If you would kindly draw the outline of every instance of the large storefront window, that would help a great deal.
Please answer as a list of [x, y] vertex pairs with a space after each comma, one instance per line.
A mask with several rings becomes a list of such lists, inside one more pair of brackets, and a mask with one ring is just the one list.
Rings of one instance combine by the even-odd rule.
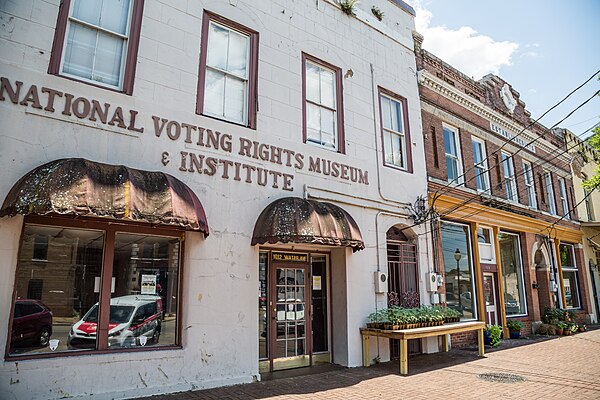
[[574, 246], [569, 244], [560, 244], [560, 250], [561, 264], [563, 275], [563, 287], [566, 301], [565, 308], [580, 308], [581, 306], [580, 301], [578, 279], [578, 269], [575, 261]]
[[499, 236], [500, 255], [502, 270], [502, 277], [504, 285], [504, 303], [507, 316], [522, 315], [527, 315], [526, 299], [524, 289], [524, 282], [523, 269], [521, 260], [519, 235], [501, 232]]
[[180, 240], [176, 233], [161, 232], [161, 236], [140, 233], [151, 228], [131, 227], [136, 233], [117, 232], [107, 224], [93, 222], [94, 229], [65, 226], [55, 226], [25, 223], [16, 273], [15, 294], [9, 353], [15, 355], [74, 352], [113, 349], [172, 346], [177, 344], [178, 327]]
[[447, 222], [442, 222], [441, 229], [442, 239], [443, 257], [445, 276], [446, 302], [449, 307], [459, 311], [462, 315], [461, 320], [475, 319], [477, 317], [476, 308], [477, 310], [474, 280], [474, 276], [472, 266], [472, 256], [470, 238], [470, 228], [466, 225]]

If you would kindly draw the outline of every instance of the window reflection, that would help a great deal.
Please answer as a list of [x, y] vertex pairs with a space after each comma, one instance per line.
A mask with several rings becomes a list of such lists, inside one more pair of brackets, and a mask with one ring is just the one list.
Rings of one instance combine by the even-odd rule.
[[96, 330], [88, 329], [82, 333], [81, 340], [74, 340], [71, 327], [99, 300], [100, 276], [104, 234], [100, 231], [54, 227], [26, 224], [24, 229], [16, 274], [16, 298], [14, 304], [9, 354], [32, 354], [96, 348]]
[[460, 312], [463, 320], [472, 319], [476, 319], [476, 298], [474, 290], [474, 282], [473, 278], [471, 250], [469, 236], [469, 226], [446, 222], [442, 222], [441, 230], [442, 236], [443, 256], [445, 275], [446, 300], [447, 306]]
[[113, 275], [115, 286], [110, 300], [109, 348], [114, 349], [124, 348], [174, 345], [176, 337], [177, 296], [179, 255], [179, 238], [173, 238], [133, 234], [117, 233], [115, 240]]

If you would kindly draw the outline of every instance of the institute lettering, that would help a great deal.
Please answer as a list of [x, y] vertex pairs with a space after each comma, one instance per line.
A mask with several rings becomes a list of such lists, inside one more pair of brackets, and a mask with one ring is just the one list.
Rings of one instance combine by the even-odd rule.
[[[165, 167], [173, 161], [180, 172], [210, 176], [293, 192], [294, 172], [307, 170], [308, 172], [369, 186], [368, 171], [321, 157], [308, 156], [296, 151], [242, 137], [235, 139], [232, 135], [191, 123], [173, 120], [153, 115], [149, 121], [157, 140], [168, 140], [184, 144], [186, 148], [177, 154], [171, 154], [167, 151], [163, 151], [159, 160]], [[14, 104], [72, 117], [133, 132], [138, 136], [147, 132], [137, 110], [127, 109], [104, 102], [45, 87], [35, 85], [25, 86], [19, 80], [12, 83], [8, 78], [0, 77], [0, 101], [7, 101]], [[219, 152], [223, 156], [216, 156], [214, 152]]]

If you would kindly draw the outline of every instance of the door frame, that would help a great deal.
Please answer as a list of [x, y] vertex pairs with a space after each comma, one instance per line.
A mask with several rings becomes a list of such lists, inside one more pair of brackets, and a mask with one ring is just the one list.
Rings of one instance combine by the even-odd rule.
[[[268, 274], [268, 313], [269, 347], [270, 349], [268, 358], [270, 371], [274, 371], [279, 370], [312, 365], [312, 282], [310, 258], [310, 252], [297, 253], [282, 251], [269, 251], [270, 260]], [[305, 355], [292, 357], [276, 357], [277, 335], [277, 291], [276, 272], [278, 268], [287, 268], [302, 269], [304, 272], [304, 287]], [[301, 260], [276, 260], [274, 254], [297, 255]], [[308, 365], [301, 360], [308, 359]]]
[[[485, 287], [485, 280], [486, 276], [492, 277], [492, 296], [494, 300], [494, 310], [493, 312], [495, 317], [493, 322], [490, 316], [489, 320], [489, 324], [498, 325], [499, 316], [498, 299], [498, 295], [496, 273], [490, 272], [483, 272], [483, 278], [482, 280]], [[492, 312], [487, 310], [489, 306], [485, 303], [485, 313], [486, 311], [485, 319], [487, 323], [488, 319], [488, 315]], [[485, 288], [481, 289], [485, 292]], [[485, 293], [484, 295], [484, 301], [485, 299]]]

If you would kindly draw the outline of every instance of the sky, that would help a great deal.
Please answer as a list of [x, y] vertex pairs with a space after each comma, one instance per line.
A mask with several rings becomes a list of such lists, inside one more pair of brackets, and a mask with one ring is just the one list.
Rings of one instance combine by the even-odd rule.
[[455, 68], [477, 80], [491, 72], [503, 78], [519, 93], [533, 119], [538, 118], [592, 76], [597, 75], [555, 109], [539, 121], [549, 129], [592, 96], [591, 100], [558, 125], [584, 138], [591, 135], [590, 129], [600, 122], [600, 96], [593, 96], [600, 88], [600, 0], [505, 0], [501, 2], [474, 0], [407, 0], [415, 9], [417, 15], [415, 20], [416, 30], [424, 36], [423, 47]]

